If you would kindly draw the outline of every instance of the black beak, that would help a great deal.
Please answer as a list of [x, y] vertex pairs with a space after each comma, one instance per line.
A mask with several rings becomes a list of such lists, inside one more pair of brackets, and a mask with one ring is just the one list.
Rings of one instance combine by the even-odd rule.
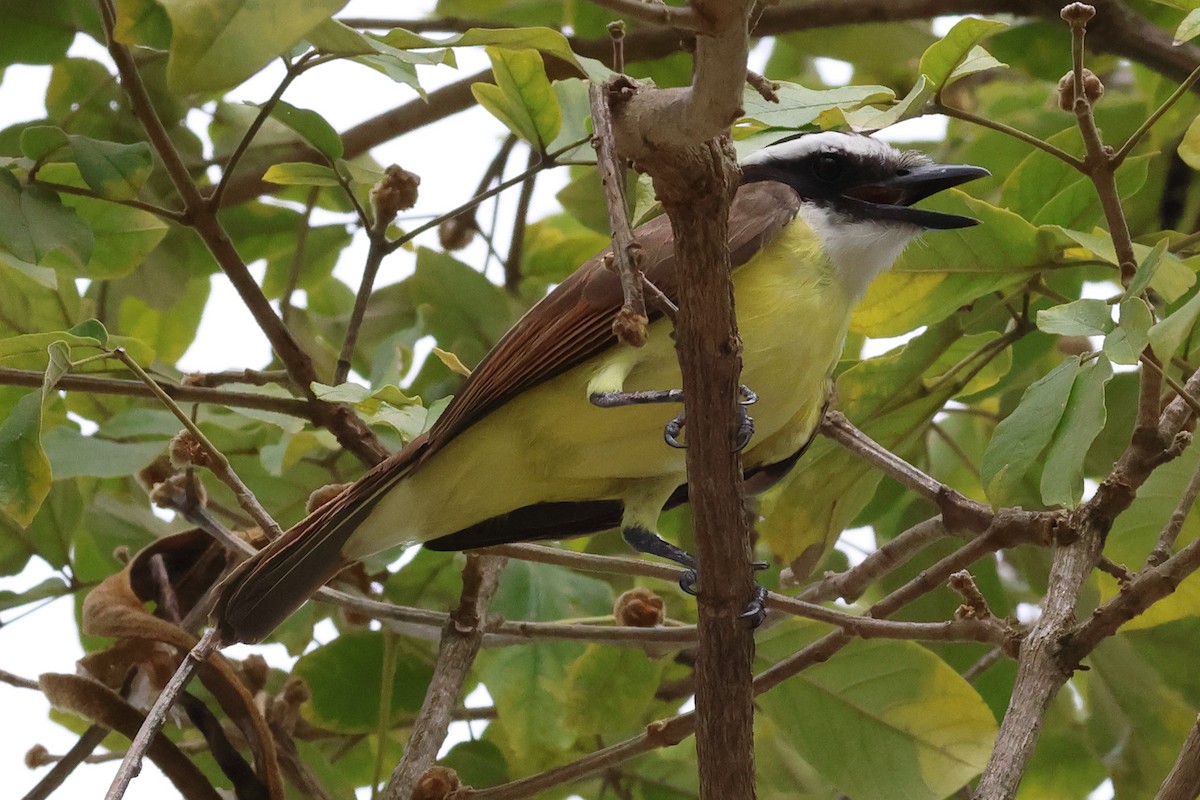
[[978, 224], [978, 220], [968, 217], [921, 209], [911, 208], [912, 204], [941, 191], [975, 179], [990, 176], [990, 172], [984, 168], [966, 165], [941, 165], [933, 164], [906, 168], [883, 181], [855, 188], [845, 193], [843, 199], [872, 217], [911, 223], [926, 229], [943, 230], [962, 228]]

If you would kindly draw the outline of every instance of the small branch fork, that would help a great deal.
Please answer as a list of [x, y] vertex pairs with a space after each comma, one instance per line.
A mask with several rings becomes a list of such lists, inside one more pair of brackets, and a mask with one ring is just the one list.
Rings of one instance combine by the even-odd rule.
[[[993, 752], [973, 797], [977, 800], [1006, 800], [1014, 796], [1032, 755], [1051, 700], [1088, 653], [1122, 624], [1174, 589], [1183, 578], [1200, 567], [1200, 554], [1188, 546], [1174, 556], [1169, 556], [1177, 532], [1174, 517], [1165, 528], [1144, 569], [1125, 584], [1117, 596], [1097, 609], [1085, 623], [1075, 625], [1075, 609], [1087, 578], [1101, 562], [1105, 536], [1114, 519], [1129, 506], [1138, 488], [1156, 467], [1179, 454], [1191, 438], [1180, 431], [1193, 410], [1181, 396], [1162, 409], [1162, 369], [1141, 369], [1137, 417], [1131, 442], [1095, 495], [1067, 518], [1064, 530], [1056, 538], [1046, 596], [1040, 617], [1022, 647], [1014, 689]], [[1072, 35], [1072, 70], [1060, 85], [1062, 107], [1073, 110], [1086, 149], [1083, 162], [1067, 161], [1090, 178], [1102, 205], [1119, 264], [1122, 282], [1127, 285], [1136, 271], [1136, 259], [1113, 171], [1182, 92], [1175, 93], [1115, 153], [1104, 146], [1092, 112], [1093, 101], [1100, 96], [1099, 81], [1084, 68], [1084, 38], [1096, 8], [1074, 2], [1061, 9]], [[1175, 514], [1184, 517], [1197, 496], [1194, 479]], [[1200, 375], [1193, 374], [1183, 394], [1193, 395]], [[1183, 86], [1185, 92], [1200, 76], [1197, 70]]]
[[646, 342], [648, 320], [643, 292], [643, 276], [641, 270], [641, 248], [631, 227], [625, 189], [625, 166], [615, 150], [610, 98], [620, 91], [622, 78], [618, 75], [601, 86], [594, 83], [589, 85], [589, 96], [594, 132], [592, 144], [597, 154], [597, 162], [612, 230], [613, 245], [611, 266], [620, 278], [625, 302], [613, 323], [613, 331], [622, 342], [639, 347]]

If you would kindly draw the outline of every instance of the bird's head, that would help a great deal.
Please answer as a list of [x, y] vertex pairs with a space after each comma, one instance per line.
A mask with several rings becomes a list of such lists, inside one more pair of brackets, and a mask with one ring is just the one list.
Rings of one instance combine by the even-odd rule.
[[861, 296], [874, 276], [890, 267], [908, 242], [923, 231], [958, 229], [979, 223], [970, 217], [912, 207], [915, 203], [938, 192], [990, 174], [986, 169], [967, 165], [941, 165], [920, 152], [899, 150], [884, 142], [861, 134], [829, 131], [788, 137], [754, 153], [742, 161], [743, 184], [772, 180], [790, 186], [801, 199], [799, 214], [818, 236], [833, 263], [854, 295]]
[[976, 166], [935, 164], [926, 154], [915, 151], [902, 151], [867, 135], [838, 132], [822, 132], [789, 137], [759, 150], [743, 161], [743, 183], [768, 180], [789, 184], [805, 202], [827, 207], [852, 218], [893, 222], [936, 230], [960, 228], [977, 224], [977, 220], [963, 216], [914, 208], [913, 204], [938, 192], [990, 174], [986, 169]]

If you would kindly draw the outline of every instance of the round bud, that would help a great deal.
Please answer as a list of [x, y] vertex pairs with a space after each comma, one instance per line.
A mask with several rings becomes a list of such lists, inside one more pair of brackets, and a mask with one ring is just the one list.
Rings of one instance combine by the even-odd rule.
[[665, 608], [663, 599], [647, 588], [636, 587], [621, 594], [614, 603], [613, 615], [618, 625], [645, 628], [651, 628], [662, 624], [665, 618]]
[[427, 770], [417, 781], [411, 796], [412, 800], [448, 800], [464, 786], [455, 771], [446, 767], [434, 766]]

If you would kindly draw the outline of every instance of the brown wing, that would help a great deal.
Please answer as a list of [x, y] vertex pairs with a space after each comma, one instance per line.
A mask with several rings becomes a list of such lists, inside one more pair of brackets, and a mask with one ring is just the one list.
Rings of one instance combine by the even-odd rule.
[[[624, 301], [618, 276], [603, 266], [611, 247], [584, 264], [519, 320], [481, 362], [430, 431], [428, 448], [422, 457], [428, 457], [457, 434], [516, 395], [579, 364], [616, 343], [611, 326]], [[796, 215], [800, 199], [790, 187], [776, 182], [759, 182], [740, 187], [730, 212], [730, 250], [733, 267], [741, 266]], [[678, 302], [678, 284], [674, 267], [673, 237], [668, 218], [664, 214], [639, 227], [634, 233], [642, 248], [644, 274], [673, 302]], [[648, 303], [648, 315], [653, 322], [662, 312]]]
[[[616, 343], [611, 325], [623, 302], [619, 279], [602, 265], [608, 250], [584, 264], [528, 312], [484, 358], [431, 429], [369, 471], [346, 490], [305, 518], [229, 575], [214, 612], [224, 642], [260, 640], [343, 567], [342, 546], [390, 488], [457, 435], [518, 394], [564, 372]], [[798, 213], [799, 197], [789, 186], [772, 182], [758, 182], [740, 187], [731, 208], [729, 247], [733, 267], [743, 264]], [[467, 547], [477, 538], [495, 542], [547, 537], [554, 526], [576, 534], [612, 527], [620, 512], [610, 502], [585, 504], [573, 509], [557, 503], [548, 517], [542, 508], [528, 512], [520, 510], [495, 521], [486, 521], [461, 542], [448, 536], [443, 544]], [[678, 297], [671, 230], [665, 214], [639, 227], [635, 233], [642, 247], [645, 276], [675, 303]], [[648, 310], [652, 320], [662, 315], [655, 309]]]

